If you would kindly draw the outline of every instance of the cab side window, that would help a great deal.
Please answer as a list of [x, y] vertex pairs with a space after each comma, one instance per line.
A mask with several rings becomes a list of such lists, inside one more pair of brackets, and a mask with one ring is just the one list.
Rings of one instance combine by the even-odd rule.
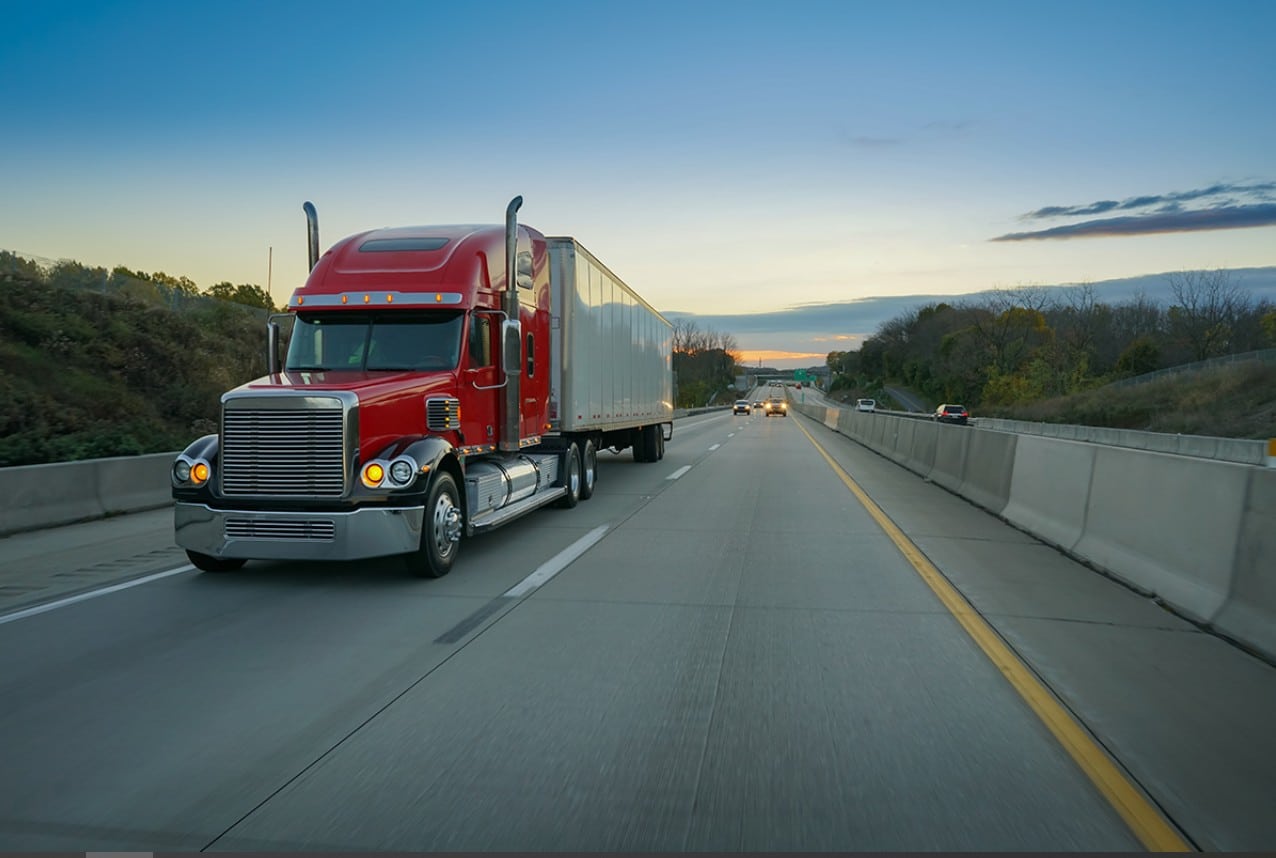
[[489, 317], [485, 315], [476, 314], [471, 316], [471, 321], [469, 335], [469, 348], [470, 366], [475, 367], [486, 367], [492, 365], [491, 321]]

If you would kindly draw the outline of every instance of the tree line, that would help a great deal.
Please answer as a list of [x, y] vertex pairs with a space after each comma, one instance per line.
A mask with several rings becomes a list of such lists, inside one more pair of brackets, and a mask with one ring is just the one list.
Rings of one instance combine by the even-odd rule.
[[713, 395], [734, 384], [737, 366], [740, 362], [737, 342], [732, 335], [701, 327], [694, 320], [680, 319], [673, 322], [673, 353], [672, 358], [677, 390], [676, 407], [687, 408], [706, 406]]
[[897, 380], [939, 401], [958, 401], [971, 405], [1013, 405], [1076, 393], [1116, 380], [1171, 366], [1276, 346], [1276, 306], [1240, 286], [1227, 270], [1179, 272], [1167, 275], [1170, 299], [1167, 307], [1141, 293], [1126, 303], [1105, 303], [1091, 284], [1057, 290], [1040, 287], [995, 290], [963, 301], [931, 303], [905, 312], [885, 322], [855, 351], [829, 352], [826, 362], [834, 374], [833, 387], [865, 386], [884, 379]]
[[46, 265], [8, 251], [0, 251], [0, 276], [19, 278], [26, 282], [39, 282], [55, 288], [90, 290], [120, 295], [180, 309], [203, 300], [217, 299], [273, 312], [277, 309], [268, 291], [257, 284], [233, 284], [228, 281], [219, 282], [201, 291], [196, 283], [188, 277], [171, 275], [164, 272], [149, 273], [119, 265], [109, 270], [100, 266], [92, 267], [70, 260], [60, 260]]

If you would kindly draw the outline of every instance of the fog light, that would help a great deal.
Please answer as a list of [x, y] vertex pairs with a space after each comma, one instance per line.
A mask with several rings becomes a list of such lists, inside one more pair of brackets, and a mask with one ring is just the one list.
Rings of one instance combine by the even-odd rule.
[[385, 475], [383, 466], [376, 462], [372, 462], [365, 466], [362, 473], [362, 480], [367, 487], [373, 488], [377, 487], [383, 482]]

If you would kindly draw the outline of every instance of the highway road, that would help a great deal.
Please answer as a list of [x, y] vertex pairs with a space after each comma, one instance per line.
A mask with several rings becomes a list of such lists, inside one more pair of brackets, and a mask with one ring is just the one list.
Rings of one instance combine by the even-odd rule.
[[544, 510], [465, 544], [453, 574], [434, 582], [408, 578], [393, 560], [344, 564], [252, 563], [234, 574], [196, 574], [173, 548], [169, 510], [0, 539], [0, 850], [566, 851], [1271, 849], [1275, 844], [1276, 670], [811, 420], [720, 413], [679, 420], [663, 461], [646, 465], [604, 452], [596, 495], [573, 510]]

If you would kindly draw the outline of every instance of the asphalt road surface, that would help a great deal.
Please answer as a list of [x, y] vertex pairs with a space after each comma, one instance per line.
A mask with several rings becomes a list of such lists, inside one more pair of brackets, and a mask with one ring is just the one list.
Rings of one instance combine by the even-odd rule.
[[[21, 593], [0, 616], [0, 850], [385, 850], [726, 851], [747, 850], [1140, 850], [1147, 842], [1024, 698], [852, 493], [820, 448], [864, 485], [954, 584], [989, 604], [988, 616], [1104, 747], [1152, 810], [1134, 811], [1203, 848], [1269, 848], [1276, 672], [805, 418], [719, 413], [679, 421], [663, 462], [643, 464], [604, 452], [596, 495], [573, 510], [543, 510], [464, 545], [454, 572], [436, 582], [410, 579], [393, 560], [342, 564], [252, 563], [234, 574], [196, 574], [171, 555], [171, 522], [164, 512], [28, 537], [0, 548], [14, 581], [91, 568], [84, 552], [114, 547], [122, 578], [175, 569], [173, 574], [36, 613], [20, 613]], [[1203, 710], [1188, 699], [1170, 714], [1161, 705], [1187, 682], [1210, 682], [1217, 701]], [[1144, 686], [1126, 689], [1095, 654], [1128, 666]], [[1162, 676], [1154, 661], [1172, 638], [1179, 677]], [[1065, 598], [1023, 571], [1048, 568], [1052, 581], [1072, 580]], [[87, 543], [74, 535], [106, 528]]]

